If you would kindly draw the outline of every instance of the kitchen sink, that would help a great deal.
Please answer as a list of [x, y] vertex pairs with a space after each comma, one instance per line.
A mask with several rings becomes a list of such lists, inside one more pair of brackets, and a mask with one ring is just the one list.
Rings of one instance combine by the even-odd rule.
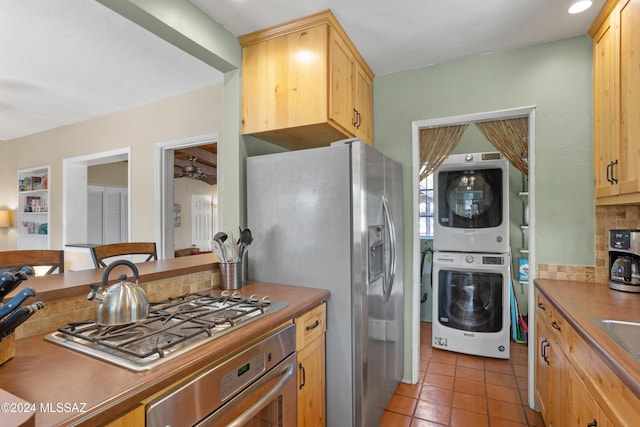
[[640, 363], [640, 322], [633, 322], [607, 319], [591, 318], [591, 320], [611, 338]]

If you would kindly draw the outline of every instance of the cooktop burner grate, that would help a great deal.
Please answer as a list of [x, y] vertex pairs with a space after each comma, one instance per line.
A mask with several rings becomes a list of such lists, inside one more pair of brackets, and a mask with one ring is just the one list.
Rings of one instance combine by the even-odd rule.
[[243, 296], [238, 292], [223, 291], [219, 294], [189, 294], [150, 304], [150, 312], [148, 317], [138, 322], [126, 325], [110, 326], [99, 325], [93, 320], [71, 323], [46, 336], [47, 340], [134, 370], [146, 370], [161, 363], [170, 356], [176, 356], [196, 347], [213, 338], [229, 332], [242, 325], [252, 321], [269, 312], [273, 312], [285, 307], [287, 302], [271, 301], [269, 297]]

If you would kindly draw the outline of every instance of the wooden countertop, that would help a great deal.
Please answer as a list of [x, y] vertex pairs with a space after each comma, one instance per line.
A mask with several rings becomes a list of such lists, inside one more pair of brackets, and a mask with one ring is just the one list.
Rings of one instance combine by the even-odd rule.
[[566, 281], [546, 279], [536, 279], [534, 282], [538, 291], [544, 294], [565, 319], [569, 322], [572, 327], [636, 396], [640, 399], [640, 362], [634, 358], [595, 324], [591, 319], [609, 319], [636, 322], [640, 322], [640, 293], [628, 293], [610, 289], [607, 284]]
[[[93, 283], [101, 283], [104, 268], [65, 272], [61, 274], [54, 274], [45, 276], [31, 277], [10, 294], [8, 298], [26, 287], [32, 288], [38, 294], [38, 300], [45, 302], [87, 294], [88, 284]], [[138, 270], [140, 282], [144, 283], [212, 269], [217, 262], [215, 255], [208, 253], [149, 262], [137, 263], [136, 266]], [[116, 282], [121, 268], [131, 282], [131, 271], [126, 266], [114, 268], [110, 275], [110, 283]]]
[[[43, 340], [43, 334], [16, 341], [16, 356], [0, 367], [0, 389], [19, 398], [36, 405], [35, 426], [72, 425], [94, 426], [108, 421], [127, 411], [143, 400], [238, 350], [249, 342], [297, 316], [329, 298], [329, 292], [324, 290], [260, 283], [248, 283], [239, 290], [244, 296], [253, 294], [268, 295], [274, 300], [287, 301], [289, 306], [240, 328], [233, 333], [221, 336], [173, 360], [146, 372], [134, 372], [73, 351]], [[0, 425], [5, 426], [13, 419], [0, 412]]]

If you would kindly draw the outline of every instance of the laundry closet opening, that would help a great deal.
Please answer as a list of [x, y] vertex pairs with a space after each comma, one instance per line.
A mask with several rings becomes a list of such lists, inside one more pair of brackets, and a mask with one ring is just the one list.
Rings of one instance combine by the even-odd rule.
[[[512, 321], [509, 306], [516, 308], [516, 325], [520, 314], [526, 321], [534, 295], [530, 292], [533, 276], [520, 277], [521, 265], [535, 265], [535, 251], [533, 230], [535, 221], [534, 157], [535, 109], [531, 107], [413, 122], [414, 194], [418, 194], [413, 211], [414, 216], [413, 320], [417, 330], [420, 322], [433, 322], [437, 319], [438, 301], [434, 301], [434, 273], [440, 272], [441, 281], [444, 276], [459, 282], [460, 288], [465, 279], [468, 289], [474, 290], [474, 284], [469, 283], [470, 274], [461, 274], [441, 271], [437, 261], [434, 269], [433, 255], [435, 251], [433, 237], [439, 219], [434, 216], [437, 202], [434, 198], [434, 174], [425, 174], [424, 153], [420, 151], [421, 129], [450, 128], [451, 132], [457, 132], [450, 144], [439, 156], [446, 158], [449, 154], [461, 159], [467, 153], [494, 153], [505, 152], [504, 147], [497, 148], [489, 139], [495, 139], [493, 135], [486, 136], [487, 130], [480, 131], [478, 123], [513, 120], [524, 123], [526, 138], [522, 152], [525, 164], [513, 165], [521, 159], [509, 160], [508, 171], [504, 179], [508, 180], [504, 201], [508, 217], [505, 222], [503, 234], [508, 234], [508, 241], [498, 247], [489, 246], [485, 252], [476, 243], [467, 245], [475, 263], [486, 264], [496, 262], [508, 264], [495, 271], [505, 276], [504, 291], [510, 293], [513, 288], [511, 304], [509, 295], [491, 298], [495, 301], [502, 300], [507, 308], [502, 317], [509, 337], [526, 345], [527, 337], [522, 326], [513, 335], [509, 329]], [[459, 310], [474, 311], [469, 302], [474, 298], [468, 297], [468, 303], [450, 304], [446, 311], [441, 305], [440, 310], [454, 315], [467, 316]], [[469, 322], [469, 326], [461, 325], [458, 319], [444, 320], [460, 330], [478, 328], [477, 322]], [[453, 250], [453, 258], [466, 250], [462, 247]], [[532, 354], [529, 348], [530, 371], [532, 371]], [[506, 357], [496, 350], [493, 357]], [[482, 355], [483, 350], [479, 346], [477, 354]], [[419, 359], [419, 355], [412, 355], [412, 360]], [[412, 342], [419, 343], [419, 337], [415, 337]], [[505, 334], [501, 339], [508, 345]], [[476, 277], [482, 276], [479, 267]], [[528, 331], [531, 335], [534, 331], [529, 327]], [[531, 316], [528, 324], [534, 323]], [[438, 144], [441, 151], [444, 144]]]

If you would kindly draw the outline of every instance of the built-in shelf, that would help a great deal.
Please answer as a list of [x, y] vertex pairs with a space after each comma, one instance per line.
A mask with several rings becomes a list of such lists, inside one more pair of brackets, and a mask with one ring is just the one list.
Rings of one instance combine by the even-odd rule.
[[44, 166], [36, 168], [26, 169], [18, 171], [18, 203], [16, 227], [18, 231], [18, 249], [49, 249], [49, 166]]

